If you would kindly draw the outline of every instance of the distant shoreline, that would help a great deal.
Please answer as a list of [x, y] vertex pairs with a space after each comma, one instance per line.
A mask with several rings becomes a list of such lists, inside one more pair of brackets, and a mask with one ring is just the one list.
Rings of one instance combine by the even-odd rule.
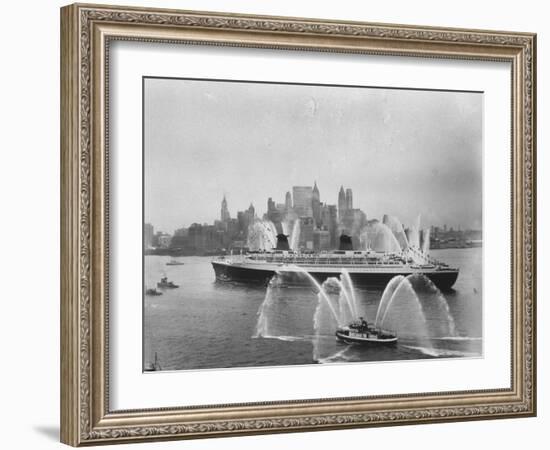
[[[148, 249], [144, 251], [144, 256], [170, 256], [174, 257], [195, 256], [208, 257], [228, 255], [230, 252], [223, 250], [216, 251], [216, 250], [205, 252], [192, 252], [188, 250], [180, 249], [171, 249]], [[475, 245], [467, 244], [443, 244], [439, 246], [431, 247], [430, 250], [462, 249], [479, 248], [483, 247], [481, 243], [476, 243]], [[233, 254], [239, 254], [240, 250], [233, 250]]]

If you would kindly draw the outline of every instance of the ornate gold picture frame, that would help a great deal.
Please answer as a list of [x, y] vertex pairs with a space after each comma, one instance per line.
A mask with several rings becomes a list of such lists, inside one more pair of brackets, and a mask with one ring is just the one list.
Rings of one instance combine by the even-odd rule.
[[[61, 441], [73, 446], [169, 439], [186, 439], [237, 435], [321, 430], [360, 427], [532, 416], [536, 414], [536, 103], [536, 36], [530, 33], [440, 28], [217, 13], [75, 4], [61, 8]], [[128, 41], [284, 50], [478, 61], [508, 62], [511, 68], [511, 150], [501, 158], [511, 157], [511, 296], [510, 303], [511, 331], [510, 386], [506, 388], [377, 396], [298, 400], [242, 402], [203, 406], [184, 405], [151, 409], [115, 410], [110, 406], [109, 368], [109, 182], [109, 84], [108, 73], [110, 45], [116, 41]]]

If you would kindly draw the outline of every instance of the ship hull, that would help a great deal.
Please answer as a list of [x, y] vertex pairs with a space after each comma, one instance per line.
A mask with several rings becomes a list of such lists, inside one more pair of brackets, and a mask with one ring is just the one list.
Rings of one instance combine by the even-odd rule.
[[[417, 270], [400, 270], [383, 271], [381, 270], [371, 271], [352, 270], [351, 268], [348, 272], [353, 283], [356, 285], [368, 287], [379, 287], [384, 288], [392, 278], [399, 275], [406, 276], [416, 273], [422, 274], [426, 276], [441, 290], [450, 290], [456, 281], [458, 274], [458, 270], [427, 271]], [[276, 272], [275, 268], [263, 268], [256, 266], [250, 266], [233, 264], [229, 264], [222, 262], [213, 261], [212, 264], [218, 281], [229, 281], [249, 283], [267, 284]], [[338, 277], [340, 273], [334, 270], [328, 271], [313, 267], [308, 267], [303, 269], [305, 270], [320, 283], [330, 277]], [[284, 271], [286, 280], [290, 283], [303, 284], [307, 282], [300, 272]]]

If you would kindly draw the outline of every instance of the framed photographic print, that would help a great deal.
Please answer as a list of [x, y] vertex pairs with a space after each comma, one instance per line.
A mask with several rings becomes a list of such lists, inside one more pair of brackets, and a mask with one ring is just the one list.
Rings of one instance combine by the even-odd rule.
[[536, 232], [535, 191], [535, 34], [440, 28], [77, 4], [61, 9], [62, 314], [61, 441], [78, 445], [529, 416], [536, 414], [535, 289]]

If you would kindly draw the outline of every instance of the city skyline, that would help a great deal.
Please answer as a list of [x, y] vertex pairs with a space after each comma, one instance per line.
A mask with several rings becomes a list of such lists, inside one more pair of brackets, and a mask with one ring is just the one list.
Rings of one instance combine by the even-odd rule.
[[[176, 225], [173, 229], [160, 226], [158, 226], [152, 221], [145, 220], [144, 223], [154, 225], [156, 230], [171, 234], [179, 229], [188, 227], [195, 223], [200, 224], [211, 224], [220, 219], [220, 204], [226, 199], [227, 208], [231, 218], [235, 218], [238, 212], [247, 210], [252, 205], [256, 210], [257, 216], [260, 220], [267, 212], [267, 207], [262, 209], [262, 205], [257, 205], [252, 201], [245, 205], [233, 207], [229, 200], [231, 197], [229, 193], [224, 193], [221, 198], [218, 204], [207, 219], [202, 221], [198, 220], [194, 220]], [[421, 212], [405, 220], [398, 214], [389, 212], [385, 212], [377, 216], [369, 215], [365, 209], [357, 205], [357, 208], [363, 210], [367, 215], [369, 221], [375, 219], [381, 221], [384, 215], [390, 215], [399, 218], [403, 225], [409, 225], [413, 223], [416, 217], [420, 215], [424, 226], [428, 227], [432, 226], [439, 227], [447, 226], [459, 230], [482, 230], [482, 222], [474, 223], [472, 226], [464, 225], [459, 222], [445, 222], [429, 223]], [[338, 205], [338, 200], [336, 195], [335, 202], [323, 201], [320, 202], [329, 205]], [[281, 202], [279, 198], [271, 197], [276, 204], [284, 204], [284, 198]], [[267, 201], [270, 197], [268, 196], [263, 203], [267, 203]]]
[[252, 203], [261, 217], [266, 210], [267, 197], [284, 204], [286, 192], [293, 186], [312, 186], [316, 180], [324, 203], [337, 205], [340, 184], [353, 187], [355, 205], [366, 213], [368, 219], [381, 219], [385, 213], [396, 216], [404, 223], [410, 223], [421, 213], [425, 226], [449, 224], [456, 227], [478, 229], [482, 228], [482, 94], [476, 93], [335, 87], [180, 80], [146, 79], [145, 88], [144, 146], [145, 178], [144, 220], [169, 233], [193, 223], [211, 223], [218, 218], [221, 199], [225, 196], [232, 217]]
[[[203, 225], [213, 225], [217, 222], [223, 222], [232, 219], [236, 219], [239, 213], [246, 212], [251, 206], [255, 211], [255, 215], [258, 220], [266, 220], [269, 210], [268, 205], [271, 200], [274, 206], [280, 207], [287, 204], [287, 199], [290, 197], [292, 204], [291, 208], [295, 209], [291, 189], [285, 193], [285, 201], [280, 202], [270, 197], [266, 198], [266, 206], [264, 211], [252, 203], [244, 207], [238, 207], [232, 210], [227, 199], [228, 195], [224, 194], [219, 204], [217, 214], [213, 214], [211, 220], [202, 222], [196, 221], [180, 225], [173, 230], [170, 230], [159, 227], [154, 222], [145, 221], [144, 226], [153, 226], [156, 232], [172, 235], [179, 230], [188, 228], [194, 224]], [[460, 231], [471, 230], [481, 230], [481, 227], [477, 228], [473, 227], [463, 227], [459, 224], [451, 223], [423, 223], [423, 226]], [[323, 201], [323, 197], [319, 197], [321, 206], [327, 206], [336, 207], [339, 215], [341, 210], [337, 202], [333, 204], [329, 202]], [[349, 197], [344, 197], [345, 204], [345, 208], [353, 209], [353, 199]], [[375, 220], [382, 222], [384, 214], [380, 217], [373, 217], [367, 216], [368, 221]], [[413, 221], [409, 222], [401, 221], [402, 225], [406, 228], [411, 225]], [[315, 216], [313, 209], [309, 215], [304, 215], [304, 217]], [[348, 188], [344, 191], [352, 193], [353, 188]], [[313, 190], [316, 185], [316, 181], [313, 186], [307, 186]], [[391, 214], [387, 214], [399, 218], [400, 217]], [[360, 207], [355, 209], [363, 211]], [[302, 188], [306, 186], [295, 186]]]

